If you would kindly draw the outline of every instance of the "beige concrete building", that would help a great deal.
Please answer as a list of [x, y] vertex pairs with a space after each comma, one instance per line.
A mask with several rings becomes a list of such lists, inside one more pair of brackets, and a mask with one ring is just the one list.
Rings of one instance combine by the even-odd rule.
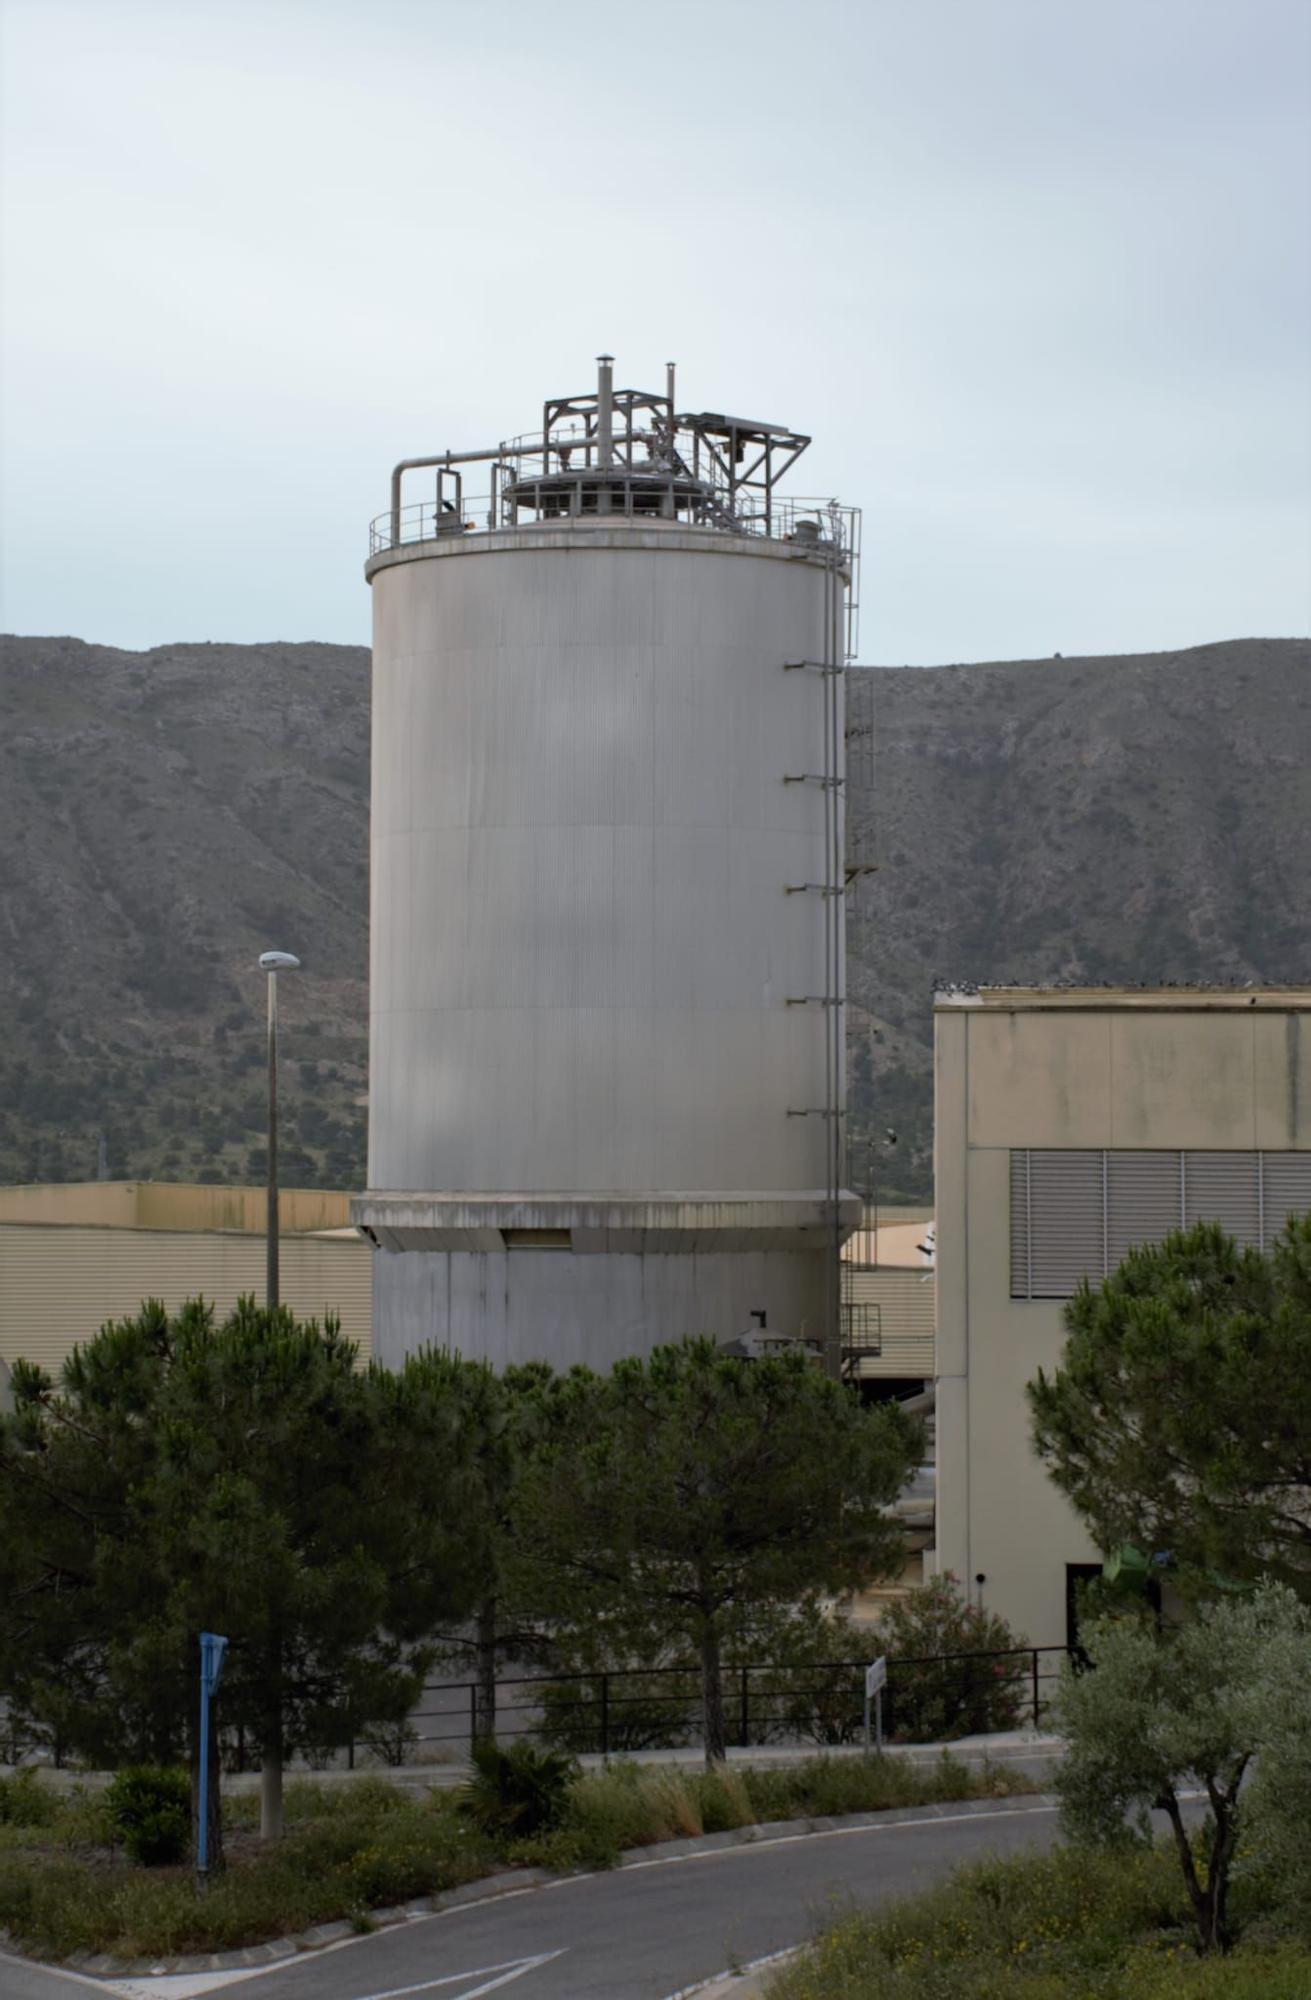
[[1268, 1246], [1290, 1213], [1311, 1211], [1311, 989], [1058, 990], [999, 988], [941, 993], [936, 1004], [937, 1329], [936, 1340], [937, 1505], [935, 1543], [925, 1568], [953, 1572], [1037, 1645], [1067, 1643], [1069, 1593], [1078, 1574], [1099, 1566], [1101, 1556], [1031, 1451], [1024, 1388], [1038, 1368], [1058, 1363], [1064, 1340], [1063, 1307], [1083, 1276], [1096, 1280], [1115, 1269], [1130, 1248], [1197, 1220], [1216, 1220], [1241, 1241]]
[[[169, 1183], [94, 1183], [0, 1188], [0, 1395], [13, 1359], [27, 1357], [54, 1373], [73, 1346], [93, 1336], [105, 1320], [134, 1313], [146, 1297], [159, 1297], [172, 1309], [198, 1294], [227, 1311], [243, 1293], [263, 1297], [265, 1278], [264, 1189]], [[331, 1310], [366, 1358], [371, 1350], [371, 1249], [348, 1223], [349, 1194], [324, 1190], [281, 1191], [281, 1296], [299, 1316], [318, 1317]]]

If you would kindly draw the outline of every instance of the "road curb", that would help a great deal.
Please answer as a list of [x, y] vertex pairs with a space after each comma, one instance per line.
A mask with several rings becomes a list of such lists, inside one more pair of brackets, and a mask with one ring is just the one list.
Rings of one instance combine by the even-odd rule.
[[666, 1997], [666, 2000], [761, 2000], [762, 1991], [760, 1980], [767, 1971], [781, 1967], [799, 1956], [804, 1947], [796, 1947], [768, 1955], [735, 1972], [714, 1975], [709, 1982], [702, 1982]]

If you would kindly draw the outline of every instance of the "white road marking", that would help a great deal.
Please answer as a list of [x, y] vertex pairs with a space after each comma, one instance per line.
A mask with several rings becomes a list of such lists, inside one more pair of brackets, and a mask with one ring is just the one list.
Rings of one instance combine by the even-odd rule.
[[402, 2000], [402, 1996], [432, 1992], [439, 1988], [456, 1986], [466, 1979], [477, 1979], [487, 1975], [501, 1975], [486, 1978], [484, 1983], [466, 1989], [458, 1995], [451, 1995], [449, 2000], [476, 2000], [506, 1986], [529, 1972], [540, 1968], [563, 1954], [558, 1950], [534, 1957], [437, 1977], [418, 1983], [363, 1996], [361, 2000]]

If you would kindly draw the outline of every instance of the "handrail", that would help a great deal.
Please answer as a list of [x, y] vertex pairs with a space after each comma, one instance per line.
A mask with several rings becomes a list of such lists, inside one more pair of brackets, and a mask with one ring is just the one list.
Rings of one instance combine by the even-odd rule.
[[[770, 510], [729, 512], [722, 496], [706, 484], [697, 492], [686, 472], [641, 465], [626, 473], [613, 472], [604, 482], [609, 507], [594, 517], [594, 501], [600, 483], [595, 470], [582, 469], [567, 476], [556, 473], [538, 482], [518, 469], [508, 451], [499, 448], [491, 463], [505, 471], [493, 491], [465, 497], [463, 518], [456, 527], [433, 499], [397, 507], [394, 487], [392, 506], [370, 522], [369, 557], [405, 546], [505, 528], [550, 525], [594, 518], [681, 521], [684, 525], [714, 528], [723, 533], [788, 542], [807, 541], [802, 524], [810, 524], [808, 548], [845, 566], [859, 546], [859, 511], [827, 498], [792, 496], [775, 499]], [[559, 511], [550, 515], [521, 517], [519, 503], [505, 495], [507, 485], [525, 484], [549, 492]], [[405, 466], [441, 470], [467, 462], [486, 461], [486, 454], [454, 454], [428, 460], [405, 461]]]

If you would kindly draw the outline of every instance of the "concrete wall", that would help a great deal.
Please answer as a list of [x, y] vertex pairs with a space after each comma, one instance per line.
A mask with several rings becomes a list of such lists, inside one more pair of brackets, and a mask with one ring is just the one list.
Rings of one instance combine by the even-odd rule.
[[[264, 1296], [265, 1244], [259, 1235], [16, 1223], [0, 1225], [0, 1365], [22, 1356], [55, 1373], [72, 1347], [94, 1336], [106, 1319], [131, 1315], [147, 1297], [158, 1297], [173, 1310], [198, 1294], [215, 1303], [220, 1312], [232, 1307], [243, 1293]], [[362, 1239], [283, 1236], [279, 1252], [283, 1300], [301, 1316], [321, 1318], [327, 1310], [338, 1314], [347, 1335], [367, 1359], [371, 1346], [371, 1249]]]
[[723, 1340], [749, 1327], [751, 1310], [767, 1309], [770, 1325], [818, 1332], [824, 1299], [824, 1262], [819, 1254], [776, 1251], [687, 1254], [583, 1254], [525, 1249], [498, 1252], [377, 1252], [374, 1264], [374, 1318], [377, 1358], [394, 1366], [414, 1349], [431, 1344], [487, 1359], [496, 1367], [543, 1358], [562, 1370], [581, 1363], [603, 1373], [625, 1355], [647, 1352], [655, 1345], [702, 1333]]
[[1009, 1295], [1009, 1154], [1011, 1147], [1066, 1148], [1301, 1150], [1311, 1147], [1311, 994], [1300, 992], [1041, 993], [1000, 989], [940, 1002], [936, 1011], [935, 1156], [937, 1211], [937, 1530], [932, 1567], [971, 1579], [985, 1573], [984, 1600], [1038, 1644], [1065, 1643], [1065, 1564], [1098, 1561], [1100, 1554], [1031, 1451], [1024, 1387], [1040, 1367], [1058, 1366], [1064, 1342], [1063, 1302], [1012, 1300]]

